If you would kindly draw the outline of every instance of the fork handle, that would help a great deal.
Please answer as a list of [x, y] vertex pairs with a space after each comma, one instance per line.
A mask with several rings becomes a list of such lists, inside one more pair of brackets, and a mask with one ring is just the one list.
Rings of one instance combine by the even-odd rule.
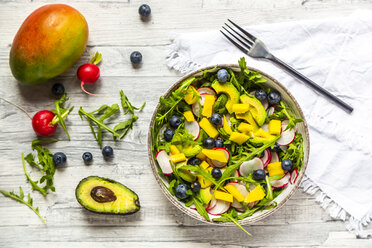
[[293, 75], [311, 87], [321, 94], [325, 96], [329, 99], [336, 103], [339, 106], [345, 110], [346, 112], [351, 113], [354, 109], [349, 105], [334, 95], [317, 84], [307, 77], [302, 74], [292, 67], [281, 60], [274, 56], [271, 56], [267, 59], [269, 59], [280, 66], [285, 69]]

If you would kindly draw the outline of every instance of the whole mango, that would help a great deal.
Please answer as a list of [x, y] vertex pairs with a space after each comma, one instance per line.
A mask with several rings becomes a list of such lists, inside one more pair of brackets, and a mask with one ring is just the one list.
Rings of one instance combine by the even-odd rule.
[[10, 53], [9, 62], [13, 76], [21, 83], [27, 85], [35, 85], [43, 83], [50, 79], [59, 75], [68, 69], [78, 60], [85, 50], [88, 38], [88, 25], [83, 15], [75, 9], [67, 5], [61, 4], [50, 4], [39, 8], [28, 16], [19, 29], [13, 41]]

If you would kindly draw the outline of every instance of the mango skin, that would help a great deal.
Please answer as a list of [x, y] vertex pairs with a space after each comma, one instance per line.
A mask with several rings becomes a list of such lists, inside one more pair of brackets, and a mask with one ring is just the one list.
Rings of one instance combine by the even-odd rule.
[[10, 53], [9, 60], [10, 67], [13, 75], [19, 82], [25, 85], [35, 85], [43, 83], [61, 74], [73, 65], [81, 56], [85, 50], [88, 39], [88, 25], [83, 15], [75, 9], [67, 5], [61, 4], [51, 4], [43, 6], [36, 10], [28, 16], [19, 29], [13, 41]]

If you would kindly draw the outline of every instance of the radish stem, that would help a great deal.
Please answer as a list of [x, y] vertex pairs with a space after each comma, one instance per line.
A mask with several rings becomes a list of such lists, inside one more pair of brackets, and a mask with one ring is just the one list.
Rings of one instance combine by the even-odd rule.
[[84, 83], [85, 82], [81, 81], [81, 88], [86, 94], [94, 96], [106, 96], [104, 95], [98, 94], [94, 94], [87, 91], [87, 89], [86, 91], [84, 87]]
[[32, 121], [32, 118], [30, 114], [23, 108], [16, 104], [8, 100], [7, 100], [2, 97], [0, 97], [0, 99], [1, 99], [6, 102], [16, 107], [22, 111], [27, 114], [27, 115]]

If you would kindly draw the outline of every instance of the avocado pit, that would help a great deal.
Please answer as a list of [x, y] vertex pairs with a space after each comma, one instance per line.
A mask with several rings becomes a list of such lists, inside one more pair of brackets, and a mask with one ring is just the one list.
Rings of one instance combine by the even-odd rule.
[[101, 186], [95, 186], [91, 191], [91, 197], [97, 202], [102, 203], [115, 201], [117, 198], [114, 192], [111, 190], [105, 187]]

